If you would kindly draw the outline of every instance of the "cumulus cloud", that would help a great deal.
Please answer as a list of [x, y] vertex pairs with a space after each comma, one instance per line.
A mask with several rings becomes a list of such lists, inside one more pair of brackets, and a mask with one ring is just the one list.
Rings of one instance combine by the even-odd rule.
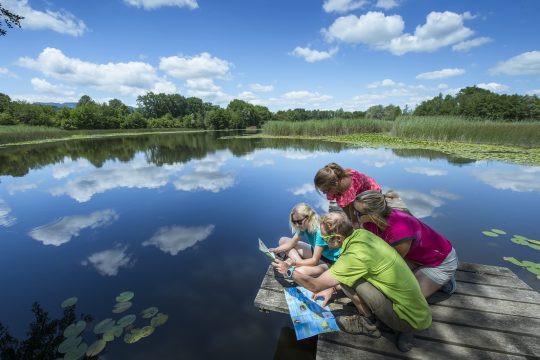
[[426, 167], [406, 167], [405, 169], [407, 172], [426, 175], [429, 176], [444, 176], [448, 174], [449, 173], [445, 170], [438, 169]]
[[86, 260], [82, 262], [82, 265], [92, 265], [97, 270], [99, 274], [106, 276], [116, 276], [118, 273], [120, 268], [125, 267], [127, 268], [132, 267], [135, 261], [132, 258], [132, 254], [126, 254], [127, 246], [121, 247], [98, 252], [91, 255]]
[[249, 86], [252, 91], [259, 92], [271, 92], [274, 90], [274, 86], [270, 85], [264, 85], [256, 83], [252, 84], [249, 85]]
[[493, 82], [489, 83], [482, 83], [476, 84], [477, 87], [491, 91], [497, 93], [501, 93], [506, 91], [510, 88], [506, 85], [500, 84], [498, 83]]
[[204, 52], [198, 55], [192, 57], [184, 56], [186, 57], [178, 56], [164, 57], [160, 58], [160, 63], [159, 68], [172, 77], [184, 79], [207, 78], [212, 78], [217, 77], [222, 78], [228, 75], [232, 64], [225, 60], [217, 58], [206, 52]]
[[0, 199], [0, 226], [9, 227], [15, 224], [17, 220], [16, 219], [16, 218], [10, 215], [11, 209], [9, 205], [2, 199]]
[[14, 78], [18, 78], [17, 75], [12, 72], [8, 69], [6, 68], [0, 67], [0, 76], [8, 76]]
[[224, 92], [220, 86], [216, 85], [212, 79], [206, 78], [196, 78], [194, 79], [188, 79], [186, 82], [186, 86], [188, 95], [200, 98], [206, 101], [223, 103], [229, 101], [233, 98]]
[[396, 0], [378, 0], [376, 4], [375, 5], [376, 7], [385, 9], [387, 10], [399, 6], [398, 1]]
[[27, 234], [33, 239], [41, 242], [45, 245], [59, 246], [70, 241], [74, 237], [78, 236], [81, 230], [88, 228], [99, 228], [110, 224], [118, 219], [118, 215], [114, 210], [108, 209], [107, 210], [99, 211], [86, 215], [67, 216], [45, 225], [34, 228]]
[[327, 13], [334, 12], [342, 13], [357, 9], [362, 7], [369, 2], [365, 0], [326, 0], [323, 4], [323, 8]]
[[63, 54], [61, 50], [47, 47], [35, 58], [23, 57], [18, 60], [18, 65], [38, 71], [47, 76], [76, 85], [93, 87], [100, 90], [129, 95], [138, 95], [164, 88], [173, 91], [177, 88], [165, 79], [158, 76], [154, 67], [146, 63], [140, 62], [96, 64], [88, 62], [75, 58], [70, 58]]
[[394, 81], [390, 79], [383, 79], [385, 80], [373, 82], [367, 85], [367, 88], [371, 88], [390, 87], [401, 87], [405, 85], [402, 83], [397, 83]]
[[356, 43], [363, 43], [374, 46], [381, 46], [401, 34], [404, 28], [404, 22], [401, 17], [397, 15], [387, 16], [380, 12], [369, 12], [358, 17], [354, 15], [343, 16], [336, 19], [332, 25], [327, 29], [323, 29], [323, 33], [328, 41], [338, 41], [355, 44]]
[[529, 75], [540, 74], [540, 51], [529, 51], [531, 52], [526, 52], [499, 63], [488, 71], [493, 75]]
[[[6, 191], [7, 189], [8, 194], [12, 195], [18, 192], [24, 192], [28, 190], [35, 189], [37, 188], [37, 184], [33, 183], [18, 183], [14, 184], [10, 184], [6, 186]], [[1, 213], [0, 216], [1, 218]]]
[[198, 8], [197, 0], [124, 0], [125, 4], [133, 6], [141, 8], [141, 7], [147, 10], [151, 10], [163, 7], [169, 6], [180, 7], [180, 8], [185, 7], [192, 9]]
[[308, 47], [303, 48], [301, 47], [296, 47], [291, 54], [294, 56], [304, 58], [304, 60], [311, 63], [323, 60], [330, 58], [337, 53], [338, 49], [337, 48], [333, 48], [328, 51], [320, 51], [311, 49]]
[[224, 173], [217, 171], [198, 171], [193, 173], [181, 176], [181, 177], [173, 182], [174, 185], [177, 190], [190, 191], [203, 190], [217, 193], [233, 186], [235, 182], [234, 176], [229, 173]]
[[319, 94], [318, 92], [300, 91], [291, 91], [282, 95], [283, 99], [290, 100], [304, 101], [309, 103], [320, 102], [325, 102], [331, 100], [333, 96]]
[[477, 169], [472, 171], [472, 174], [475, 178], [496, 189], [505, 190], [511, 190], [517, 192], [535, 192], [540, 193], [540, 174], [534, 171], [528, 171], [521, 169], [516, 171], [492, 170], [481, 170]]
[[5, 8], [12, 11], [17, 14], [24, 17], [20, 22], [23, 29], [39, 30], [48, 29], [60, 33], [75, 36], [81, 36], [86, 30], [86, 25], [82, 20], [78, 19], [72, 14], [63, 10], [55, 11], [49, 10], [43, 11], [35, 10], [29, 5], [28, 0], [6, 0], [2, 2]]
[[447, 68], [441, 70], [429, 72], [422, 73], [417, 75], [415, 79], [426, 80], [430, 80], [447, 78], [461, 75], [465, 74], [465, 70], [464, 69], [456, 68]]
[[74, 90], [69, 89], [64, 86], [60, 85], [54, 85], [43, 79], [36, 78], [32, 78], [31, 83], [35, 91], [42, 93], [46, 93], [54, 95], [70, 96], [74, 96], [75, 94]]
[[290, 189], [290, 192], [297, 196], [301, 195], [305, 195], [309, 193], [315, 192], [315, 189], [314, 184], [310, 183], [306, 183], [298, 187]]
[[490, 42], [494, 40], [488, 37], [479, 37], [477, 38], [461, 42], [452, 46], [452, 50], [454, 51], [467, 52], [471, 49], [485, 44]]
[[206, 225], [208, 226], [190, 227], [178, 226], [164, 227], [160, 228], [150, 239], [143, 242], [142, 246], [148, 246], [152, 245], [155, 246], [164, 252], [174, 256], [180, 252], [194, 245], [198, 242], [205, 240], [210, 236], [216, 225]]

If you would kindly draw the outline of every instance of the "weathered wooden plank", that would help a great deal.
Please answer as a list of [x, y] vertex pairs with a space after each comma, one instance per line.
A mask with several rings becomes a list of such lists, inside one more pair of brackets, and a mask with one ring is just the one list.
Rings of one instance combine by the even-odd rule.
[[484, 274], [489, 274], [493, 275], [506, 276], [515, 278], [519, 278], [509, 269], [504, 267], [489, 265], [470, 263], [459, 263], [458, 270]]
[[476, 284], [491, 285], [505, 287], [528, 290], [532, 290], [531, 287], [521, 280], [513, 277], [503, 276], [488, 274], [484, 274], [458, 270], [456, 273], [456, 281], [467, 282]]
[[[340, 332], [320, 334], [317, 347], [317, 359], [330, 359], [334, 360], [341, 359], [361, 359], [362, 357], [355, 357], [355, 349], [362, 350], [362, 354], [372, 352], [379, 355], [384, 355], [388, 358], [407, 359], [465, 359], [500, 360], [504, 359], [519, 360], [530, 358], [525, 356], [513, 355], [491, 351], [487, 351], [456, 345], [438, 342], [429, 341], [419, 338], [415, 338], [414, 342], [415, 346], [412, 350], [406, 353], [401, 352], [394, 346], [395, 338], [395, 334], [383, 333], [383, 337], [375, 339], [360, 335], [352, 335]], [[327, 356], [330, 351], [334, 354], [332, 358]], [[323, 357], [319, 357], [319, 352], [323, 352]], [[370, 354], [364, 358], [371, 359]], [[344, 353], [344, 357], [339, 355]]]
[[382, 360], [386, 360], [389, 358], [388, 355], [375, 353], [371, 351], [367, 350], [360, 349], [347, 347], [343, 346], [337, 346], [333, 343], [323, 341], [322, 343], [320, 339], [317, 345], [316, 358], [318, 360], [355, 360], [359, 359]]
[[457, 293], [462, 294], [484, 297], [497, 299], [508, 300], [519, 302], [540, 304], [540, 294], [533, 290], [515, 289], [504, 287], [477, 284], [473, 284], [464, 282], [457, 282]]

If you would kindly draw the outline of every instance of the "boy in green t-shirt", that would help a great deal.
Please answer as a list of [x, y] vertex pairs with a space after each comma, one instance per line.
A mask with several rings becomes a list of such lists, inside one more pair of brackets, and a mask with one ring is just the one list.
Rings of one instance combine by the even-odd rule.
[[280, 273], [286, 274], [296, 282], [313, 292], [315, 297], [324, 296], [326, 306], [335, 287], [339, 285], [357, 308], [360, 314], [355, 316], [338, 316], [336, 319], [342, 330], [353, 333], [360, 333], [379, 338], [380, 333], [374, 324], [375, 316], [389, 327], [398, 332], [397, 345], [402, 352], [412, 349], [412, 331], [427, 329], [431, 324], [431, 311], [413, 274], [405, 262], [393, 248], [375, 235], [363, 229], [355, 230], [344, 213], [334, 212], [322, 217], [320, 228], [322, 237], [332, 249], [341, 247], [342, 253], [334, 265], [318, 277], [312, 277], [295, 271], [285, 263], [277, 260], [273, 264]]

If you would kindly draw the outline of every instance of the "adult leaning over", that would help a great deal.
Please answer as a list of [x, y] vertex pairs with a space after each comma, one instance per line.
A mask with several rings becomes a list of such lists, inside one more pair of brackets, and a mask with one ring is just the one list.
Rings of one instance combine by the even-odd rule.
[[375, 324], [375, 317], [399, 333], [395, 344], [402, 351], [409, 351], [412, 347], [413, 332], [428, 328], [432, 321], [430, 308], [421, 292], [419, 285], [407, 264], [392, 247], [373, 234], [363, 229], [354, 230], [352, 224], [343, 212], [332, 212], [322, 217], [320, 227], [321, 235], [331, 248], [341, 248], [342, 254], [332, 266], [318, 277], [314, 277], [298, 272], [283, 261], [277, 260], [273, 264], [281, 274], [286, 274], [297, 283], [314, 292], [314, 297], [323, 296], [325, 306], [331, 296], [334, 287], [340, 285], [345, 293], [353, 302], [360, 314], [351, 316], [337, 316], [336, 320], [341, 329], [347, 332], [379, 337], [380, 333]]
[[368, 230], [381, 238], [396, 249], [399, 254], [409, 263], [418, 281], [423, 294], [427, 298], [439, 289], [446, 293], [451, 294], [456, 290], [455, 272], [458, 265], [458, 260], [456, 252], [449, 240], [409, 213], [389, 206], [387, 200], [397, 196], [396, 192], [390, 191], [385, 194], [374, 191], [367, 191], [358, 195], [354, 203], [355, 214], [364, 229]]

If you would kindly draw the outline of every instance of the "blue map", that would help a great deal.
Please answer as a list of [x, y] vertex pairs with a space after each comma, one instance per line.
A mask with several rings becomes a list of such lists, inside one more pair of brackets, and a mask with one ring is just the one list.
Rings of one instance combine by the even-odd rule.
[[297, 338], [299, 340], [316, 335], [320, 333], [339, 331], [334, 316], [327, 305], [324, 309], [321, 305], [322, 300], [312, 300], [312, 292], [302, 287], [293, 287], [284, 289], [286, 299]]

